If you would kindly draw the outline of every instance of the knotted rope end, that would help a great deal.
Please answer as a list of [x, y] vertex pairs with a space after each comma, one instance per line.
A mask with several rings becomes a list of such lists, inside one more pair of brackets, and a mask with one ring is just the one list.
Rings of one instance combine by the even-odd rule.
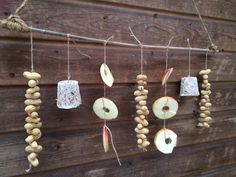
[[21, 19], [19, 15], [11, 15], [6, 19], [1, 20], [1, 27], [12, 31], [25, 32], [29, 32], [30, 30], [30, 29], [26, 23]]
[[213, 43], [211, 43], [208, 47], [208, 49], [211, 50], [209, 51], [214, 53], [219, 52], [219, 50], [218, 46]]

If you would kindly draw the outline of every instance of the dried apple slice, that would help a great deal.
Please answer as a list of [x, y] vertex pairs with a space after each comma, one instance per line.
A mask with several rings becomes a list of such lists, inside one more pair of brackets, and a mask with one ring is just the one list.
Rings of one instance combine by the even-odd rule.
[[108, 131], [105, 125], [103, 128], [103, 143], [104, 151], [107, 152], [109, 151], [109, 142]]
[[176, 147], [177, 141], [177, 137], [176, 133], [169, 129], [166, 129], [164, 128], [160, 130], [156, 133], [154, 140], [154, 143], [158, 150], [163, 153], [166, 154], [171, 154], [173, 151], [174, 147]]
[[116, 119], [118, 115], [118, 109], [114, 102], [109, 99], [103, 97], [98, 99], [94, 102], [93, 106], [93, 110], [98, 117], [105, 120], [109, 120]]
[[156, 100], [153, 105], [153, 111], [154, 115], [160, 119], [168, 119], [176, 115], [178, 109], [178, 105], [177, 101], [173, 98], [171, 97], [166, 96], [162, 97]]
[[114, 78], [109, 68], [106, 64], [103, 63], [100, 68], [100, 74], [103, 81], [108, 87], [111, 87], [112, 86], [114, 82]]
[[173, 71], [173, 68], [170, 68], [166, 70], [162, 78], [162, 85], [165, 85], [167, 82], [170, 76]]

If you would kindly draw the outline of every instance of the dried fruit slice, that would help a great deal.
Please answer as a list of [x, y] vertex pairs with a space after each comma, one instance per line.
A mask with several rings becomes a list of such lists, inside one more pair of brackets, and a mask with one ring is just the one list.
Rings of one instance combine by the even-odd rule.
[[177, 101], [173, 98], [171, 97], [165, 96], [163, 97], [162, 97], [156, 100], [153, 105], [153, 111], [156, 117], [158, 117], [160, 119], [168, 119], [176, 115], [178, 109], [178, 105]]
[[166, 154], [171, 154], [174, 148], [175, 146], [176, 148], [177, 141], [177, 137], [176, 133], [169, 129], [166, 129], [164, 128], [160, 130], [156, 133], [154, 140], [154, 143], [158, 150], [163, 153]]
[[162, 78], [162, 85], [165, 85], [167, 82], [170, 76], [173, 71], [173, 68], [170, 68], [166, 70]]
[[113, 85], [114, 81], [113, 75], [112, 74], [109, 68], [106, 64], [103, 63], [100, 68], [100, 74], [103, 81], [108, 87], [111, 87]]
[[103, 143], [104, 151], [107, 152], [109, 151], [109, 142], [108, 131], [105, 125], [103, 128]]
[[94, 102], [93, 106], [93, 110], [98, 117], [102, 119], [109, 120], [116, 119], [118, 115], [118, 111], [117, 107], [114, 102], [106, 98], [103, 97], [98, 99]]

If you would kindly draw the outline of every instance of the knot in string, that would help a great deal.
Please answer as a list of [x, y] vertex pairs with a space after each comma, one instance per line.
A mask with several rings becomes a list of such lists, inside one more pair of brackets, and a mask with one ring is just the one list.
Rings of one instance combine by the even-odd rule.
[[8, 18], [1, 21], [1, 27], [14, 31], [23, 32], [29, 32], [30, 30], [26, 23], [21, 19], [19, 15], [10, 15]]
[[19, 15], [18, 15], [23, 8], [26, 4], [28, 1], [29, 0], [24, 0], [22, 4], [16, 9], [15, 13], [10, 15], [9, 17], [5, 19], [0, 21], [1, 23], [0, 22], [1, 27], [11, 30], [21, 32], [29, 32], [30, 30], [27, 24], [21, 19]]

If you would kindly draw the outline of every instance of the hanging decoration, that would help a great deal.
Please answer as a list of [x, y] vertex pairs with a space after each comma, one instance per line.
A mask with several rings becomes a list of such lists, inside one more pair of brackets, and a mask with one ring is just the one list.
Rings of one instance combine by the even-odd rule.
[[27, 114], [26, 120], [25, 118], [26, 123], [24, 127], [25, 128], [27, 133], [28, 133], [28, 137], [24, 140], [28, 143], [28, 145], [25, 149], [25, 151], [29, 153], [28, 157], [27, 158], [29, 162], [29, 169], [26, 170], [26, 173], [30, 171], [32, 167], [37, 167], [39, 164], [38, 155], [42, 150], [42, 146], [37, 143], [37, 141], [41, 136], [42, 134], [40, 128], [42, 127], [42, 123], [40, 118], [39, 117], [38, 111], [42, 102], [40, 98], [40, 93], [39, 80], [41, 79], [41, 75], [38, 73], [34, 71], [33, 56], [33, 38], [32, 33], [30, 33], [31, 47], [31, 72], [27, 71], [24, 72], [23, 75], [27, 80], [28, 78], [28, 84], [29, 88], [26, 91], [25, 97], [26, 99], [24, 103], [25, 103], [26, 107], [25, 106], [25, 111]]
[[188, 38], [187, 40], [189, 47], [189, 75], [186, 77], [181, 78], [181, 85], [180, 92], [180, 96], [199, 96], [198, 82], [196, 77], [191, 77], [191, 48], [190, 43]]
[[121, 163], [119, 158], [118, 153], [114, 145], [112, 133], [110, 129], [107, 125], [106, 121], [116, 119], [118, 116], [118, 109], [115, 103], [111, 100], [107, 98], [106, 97], [106, 84], [109, 88], [110, 87], [113, 85], [114, 79], [111, 71], [106, 63], [106, 57], [107, 59], [106, 52], [106, 48], [107, 42], [113, 38], [113, 35], [104, 42], [104, 62], [101, 66], [100, 69], [100, 75], [104, 83], [104, 90], [103, 88], [104, 93], [103, 97], [96, 99], [93, 105], [93, 110], [94, 112], [99, 118], [104, 120], [103, 131], [102, 135], [103, 137], [103, 143], [104, 151], [107, 152], [109, 151], [109, 136], [107, 135], [110, 135], [111, 142], [112, 146], [117, 158], [117, 160], [120, 166], [121, 166]]
[[208, 51], [206, 54], [205, 67], [205, 69], [200, 71], [199, 74], [202, 78], [201, 93], [201, 100], [199, 104], [199, 112], [200, 112], [199, 116], [200, 116], [198, 119], [199, 123], [196, 125], [199, 127], [208, 128], [210, 127], [209, 122], [211, 122], [212, 118], [210, 117], [211, 111], [210, 113], [210, 108], [212, 105], [210, 101], [211, 88], [211, 84], [209, 83], [208, 76], [211, 72], [211, 69], [208, 69], [207, 62]]
[[57, 85], [57, 107], [61, 109], [70, 109], [79, 107], [81, 103], [81, 98], [79, 86], [78, 81], [74, 80], [70, 80], [71, 76], [70, 71], [70, 36], [68, 33], [67, 38], [67, 50], [68, 48], [67, 55], [68, 53], [67, 58], [68, 73], [68, 78], [67, 80], [59, 81]]
[[166, 66], [165, 70], [164, 75], [162, 78], [162, 85], [164, 85], [164, 88], [165, 96], [158, 99], [154, 102], [153, 107], [153, 112], [156, 117], [163, 120], [164, 122], [163, 128], [157, 132], [154, 139], [154, 143], [158, 150], [163, 153], [166, 154], [171, 154], [173, 150], [177, 143], [177, 135], [171, 130], [166, 128], [166, 120], [171, 118], [176, 115], [178, 108], [178, 104], [176, 100], [174, 98], [167, 96], [167, 82], [170, 76], [173, 71], [173, 68], [168, 68], [168, 48], [170, 44], [173, 39], [173, 36], [169, 41], [166, 52]]
[[137, 84], [138, 84], [137, 89], [134, 93], [136, 105], [136, 115], [135, 120], [137, 124], [136, 128], [135, 129], [137, 139], [137, 143], [139, 148], [144, 150], [144, 151], [148, 150], [146, 149], [150, 144], [150, 143], [147, 139], [147, 134], [149, 133], [149, 129], [147, 127], [149, 123], [148, 122], [146, 119], [149, 114], [149, 111], [147, 106], [148, 90], [144, 88], [147, 84], [147, 75], [143, 74], [143, 46], [142, 44], [134, 34], [131, 28], [129, 27], [131, 34], [132, 37], [137, 41], [139, 46], [140, 46], [141, 51], [140, 64], [140, 74], [136, 76]]

